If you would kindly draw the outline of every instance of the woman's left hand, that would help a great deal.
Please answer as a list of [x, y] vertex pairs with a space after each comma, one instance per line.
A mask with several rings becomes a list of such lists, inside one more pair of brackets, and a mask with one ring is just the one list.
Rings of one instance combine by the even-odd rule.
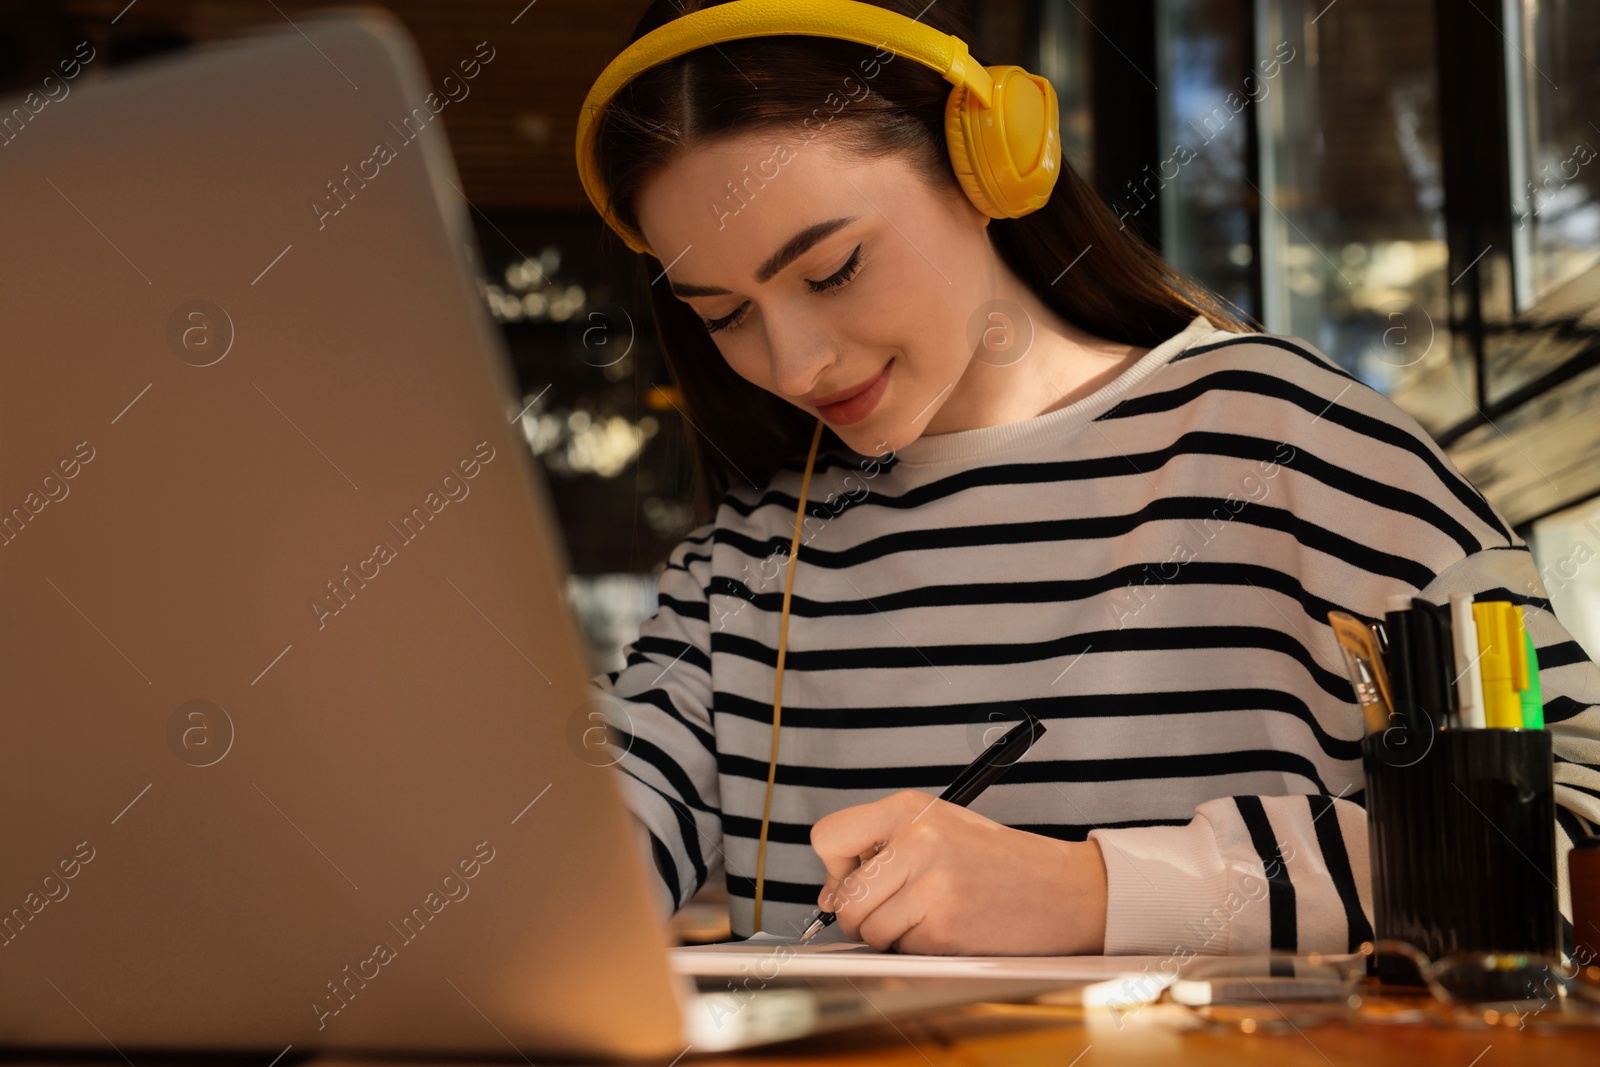
[[[1106, 871], [1097, 842], [1068, 842], [1006, 827], [963, 807], [908, 789], [882, 799], [831, 813], [814, 824], [809, 839], [829, 871], [817, 902], [825, 910], [833, 910], [844, 935], [882, 950], [922, 954], [1003, 955], [1102, 955], [1107, 902]], [[859, 858], [881, 842], [881, 851], [863, 863]]]

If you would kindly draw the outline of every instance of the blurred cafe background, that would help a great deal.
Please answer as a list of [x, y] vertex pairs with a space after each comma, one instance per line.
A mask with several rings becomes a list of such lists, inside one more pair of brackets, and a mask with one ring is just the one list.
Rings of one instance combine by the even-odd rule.
[[[1277, 332], [1307, 339], [1414, 416], [1531, 543], [1556, 609], [1592, 657], [1600, 659], [1600, 552], [1600, 1], [1584, 0], [981, 0], [974, 55], [984, 62], [1017, 62], [1051, 79], [1061, 100], [1065, 154], [1121, 216], [1171, 260]], [[643, 0], [388, 0], [416, 39], [434, 81], [486, 40], [498, 58], [442, 118], [472, 210], [482, 257], [481, 297], [503, 331], [527, 405], [520, 424], [529, 449], [542, 461], [568, 539], [574, 602], [603, 669], [621, 666], [620, 650], [655, 609], [654, 576], [674, 542], [696, 524], [689, 464], [690, 439], [655, 344], [641, 263], [603, 225], [585, 198], [572, 157], [577, 115], [586, 91], [645, 7]], [[298, 0], [0, 0], [0, 95], [24, 92], [84, 40], [97, 50], [85, 80], [253, 26], [283, 24], [324, 5]], [[717, 886], [677, 920], [685, 937], [718, 937]], [[616, 332], [595, 345], [595, 326]]]

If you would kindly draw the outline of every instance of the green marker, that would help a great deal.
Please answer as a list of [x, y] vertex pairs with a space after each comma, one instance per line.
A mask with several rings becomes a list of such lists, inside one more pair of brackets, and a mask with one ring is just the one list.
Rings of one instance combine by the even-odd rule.
[[1528, 667], [1528, 688], [1521, 691], [1522, 726], [1527, 729], [1544, 729], [1544, 724], [1542, 692], [1535, 649], [1530, 635], [1524, 630], [1524, 637]]

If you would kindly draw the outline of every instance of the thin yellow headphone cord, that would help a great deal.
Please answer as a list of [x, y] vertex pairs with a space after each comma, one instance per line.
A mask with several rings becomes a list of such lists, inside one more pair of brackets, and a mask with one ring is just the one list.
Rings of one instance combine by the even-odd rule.
[[824, 427], [823, 421], [819, 419], [812, 439], [800, 490], [782, 600], [774, 693], [772, 743], [760, 831], [754, 900], [753, 929], [759, 933], [762, 922], [765, 854], [777, 760], [780, 725], [782, 684], [785, 662], [789, 615], [795, 566], [797, 559], [805, 507], [807, 502], [814, 463]]

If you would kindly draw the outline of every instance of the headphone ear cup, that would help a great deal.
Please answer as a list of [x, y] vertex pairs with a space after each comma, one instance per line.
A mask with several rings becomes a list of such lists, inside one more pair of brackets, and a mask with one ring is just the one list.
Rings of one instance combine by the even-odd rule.
[[954, 86], [945, 104], [945, 135], [952, 168], [967, 197], [991, 218], [1014, 218], [1036, 211], [1047, 203], [1060, 171], [1059, 104], [1052, 84], [1044, 78], [1011, 64], [987, 67], [995, 83], [993, 107], [986, 108], [963, 86]]
[[967, 108], [968, 88], [962, 84], [952, 88], [947, 100], [945, 111], [945, 134], [948, 154], [955, 176], [970, 201], [987, 216], [994, 218], [1006, 217], [990, 200], [976, 171], [967, 131]]

